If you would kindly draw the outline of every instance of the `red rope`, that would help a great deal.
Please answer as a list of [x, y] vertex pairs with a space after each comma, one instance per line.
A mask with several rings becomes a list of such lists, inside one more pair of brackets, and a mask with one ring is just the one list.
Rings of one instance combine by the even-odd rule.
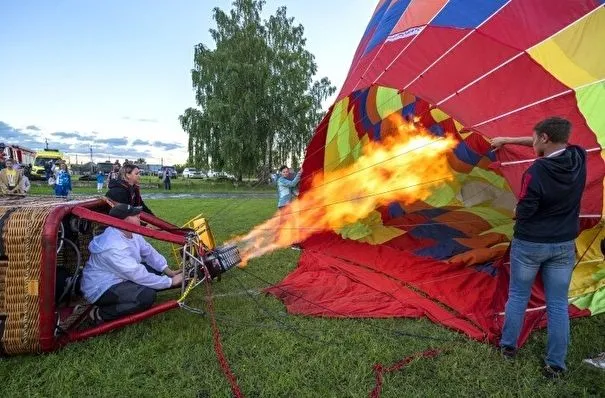
[[374, 389], [370, 392], [370, 398], [380, 398], [382, 388], [384, 373], [387, 373], [397, 371], [408, 365], [416, 359], [421, 358], [434, 358], [439, 355], [444, 351], [436, 349], [430, 349], [423, 352], [417, 353], [407, 357], [400, 361], [386, 368], [382, 363], [378, 363], [373, 366], [375, 377], [375, 385]]
[[207, 295], [206, 299], [207, 303], [207, 310], [210, 315], [214, 346], [215, 352], [222, 371], [230, 385], [233, 396], [237, 398], [243, 398], [244, 396], [238, 385], [237, 380], [230, 367], [223, 350], [220, 334], [215, 317], [214, 308], [212, 297], [212, 291], [210, 285], [210, 277], [206, 271], [206, 289]]

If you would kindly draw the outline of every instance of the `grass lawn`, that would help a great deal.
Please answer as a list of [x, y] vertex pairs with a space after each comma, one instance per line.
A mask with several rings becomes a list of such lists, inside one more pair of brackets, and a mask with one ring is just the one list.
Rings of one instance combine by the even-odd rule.
[[[475, 342], [424, 319], [363, 320], [314, 318], [288, 315], [279, 301], [257, 292], [268, 285], [258, 277], [275, 284], [295, 268], [299, 253], [292, 250], [282, 250], [252, 261], [248, 267], [249, 273], [235, 269], [223, 275], [223, 280], [213, 285], [217, 315], [226, 355], [245, 395], [249, 397], [366, 397], [374, 385], [373, 364], [379, 362], [388, 365], [414, 353], [431, 348], [447, 348], [448, 352], [434, 359], [418, 360], [401, 371], [386, 375], [382, 397], [502, 396], [543, 397], [563, 396], [576, 397], [605, 396], [605, 372], [580, 363], [585, 356], [605, 349], [605, 315], [572, 321], [572, 341], [568, 358], [569, 374], [565, 380], [555, 383], [544, 380], [540, 372], [544, 347], [545, 332], [535, 332], [514, 363], [504, 362], [491, 346]], [[216, 362], [208, 319], [182, 310], [174, 310], [115, 332], [83, 342], [70, 345], [56, 353], [0, 359], [0, 397], [109, 397], [113, 396], [176, 397], [230, 397], [230, 390]], [[234, 235], [242, 234], [271, 215], [275, 209], [275, 199], [234, 200], [149, 200], [149, 205], [158, 215], [178, 224], [203, 211], [209, 216], [212, 229], [220, 242]], [[205, 289], [201, 286], [192, 292], [189, 304], [202, 307]], [[434, 337], [441, 340], [396, 335], [395, 331]], [[176, 291], [162, 294], [176, 298]], [[167, 252], [168, 246], [160, 243], [159, 248]]]
[[[276, 192], [276, 185], [264, 184], [259, 184], [256, 180], [251, 181], [235, 182], [211, 179], [190, 179], [180, 177], [171, 181], [171, 191], [165, 191], [163, 183], [158, 177], [152, 176], [142, 176], [141, 180], [143, 195], [146, 193], [190, 193], [219, 192], [232, 193], [237, 192], [241, 193], [248, 192]], [[72, 183], [74, 186], [73, 194], [96, 194], [96, 181], [78, 181], [79, 176], [72, 176]], [[48, 186], [45, 181], [32, 181], [31, 194], [43, 194], [50, 195], [54, 194], [52, 187]], [[103, 193], [107, 191], [105, 186]]]

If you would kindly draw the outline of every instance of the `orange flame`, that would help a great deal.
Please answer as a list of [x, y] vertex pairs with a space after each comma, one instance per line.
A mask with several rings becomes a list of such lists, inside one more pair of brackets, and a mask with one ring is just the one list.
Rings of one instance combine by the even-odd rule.
[[397, 119], [391, 132], [379, 142], [370, 142], [364, 146], [362, 155], [350, 166], [323, 174], [319, 173], [313, 176], [311, 187], [299, 197], [268, 220], [255, 228], [245, 236], [237, 238], [231, 242], [238, 245], [244, 266], [252, 258], [303, 241], [312, 235], [324, 231], [335, 230], [364, 218], [379, 206], [388, 204], [394, 201], [410, 204], [428, 198], [434, 189], [445, 182], [454, 178], [445, 154], [456, 145], [456, 140], [450, 137], [435, 137], [422, 127]]

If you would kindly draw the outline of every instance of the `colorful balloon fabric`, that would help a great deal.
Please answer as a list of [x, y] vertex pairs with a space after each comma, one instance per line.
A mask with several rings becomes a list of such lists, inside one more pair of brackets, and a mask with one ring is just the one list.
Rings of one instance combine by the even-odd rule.
[[[436, 136], [453, 133], [458, 143], [448, 160], [456, 179], [440, 186], [428, 199], [409, 205], [394, 203], [377, 209], [370, 216], [340, 230], [316, 235], [305, 242], [298, 268], [269, 292], [282, 299], [291, 313], [338, 317], [426, 317], [478, 340], [498, 342], [508, 290], [508, 247], [512, 234], [513, 214], [522, 174], [535, 158], [531, 148], [510, 147], [493, 153], [488, 138], [499, 136], [527, 136], [537, 122], [551, 116], [561, 116], [573, 122], [572, 142], [588, 150], [588, 177], [581, 208], [582, 233], [576, 242], [577, 260], [569, 293], [570, 313], [574, 317], [595, 315], [605, 311], [605, 265], [599, 244], [605, 237], [603, 222], [605, 164], [602, 149], [605, 137], [605, 7], [602, 0], [380, 0], [362, 38], [341, 91], [310, 142], [303, 168], [306, 175], [335, 170], [350, 165], [360, 155], [364, 142], [381, 139], [403, 119], [415, 119]], [[544, 293], [539, 277], [533, 289], [520, 343], [524, 342], [531, 331], [546, 324]]]

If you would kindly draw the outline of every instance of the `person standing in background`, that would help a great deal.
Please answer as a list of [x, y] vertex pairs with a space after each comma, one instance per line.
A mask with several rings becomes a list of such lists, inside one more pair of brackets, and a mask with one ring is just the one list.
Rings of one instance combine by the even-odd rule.
[[5, 168], [5, 152], [4, 154], [5, 149], [5, 145], [4, 143], [0, 143], [0, 170], [1, 170]]
[[294, 176], [294, 178], [290, 179], [290, 170], [287, 165], [282, 165], [279, 169], [279, 174], [277, 180], [278, 202], [277, 206], [279, 210], [287, 205], [296, 197], [292, 192], [297, 189], [297, 186], [300, 180], [302, 169]]
[[16, 163], [15, 163], [13, 167], [16, 171], [21, 173], [21, 180], [20, 189], [21, 193], [26, 194], [28, 193], [31, 187], [31, 184], [25, 170], [20, 164]]
[[67, 197], [72, 190], [71, 179], [67, 166], [65, 162], [61, 162], [59, 165], [59, 170], [56, 177], [55, 182], [55, 195], [59, 197]]
[[3, 194], [17, 194], [21, 193], [21, 180], [22, 176], [20, 170], [18, 170], [13, 167], [13, 163], [14, 163], [12, 159], [6, 159], [5, 164], [5, 168], [0, 171], [0, 192]]
[[171, 180], [170, 171], [169, 169], [165, 169], [163, 178], [164, 186], [165, 190], [171, 190]]
[[107, 183], [107, 187], [109, 190], [110, 186], [109, 185], [114, 181], [118, 181], [120, 178], [120, 168], [121, 168], [120, 164], [117, 160], [112, 167], [112, 171], [108, 174]]
[[129, 204], [133, 206], [140, 206], [143, 208], [143, 212], [153, 215], [153, 213], [144, 203], [140, 193], [140, 171], [137, 165], [130, 164], [126, 164], [120, 169], [119, 178], [116, 180], [111, 180], [109, 183], [109, 189], [106, 195], [106, 197], [118, 203], [122, 203]]
[[96, 179], [97, 183], [97, 192], [100, 193], [102, 192], [104, 184], [105, 177], [102, 171], [98, 171]]

